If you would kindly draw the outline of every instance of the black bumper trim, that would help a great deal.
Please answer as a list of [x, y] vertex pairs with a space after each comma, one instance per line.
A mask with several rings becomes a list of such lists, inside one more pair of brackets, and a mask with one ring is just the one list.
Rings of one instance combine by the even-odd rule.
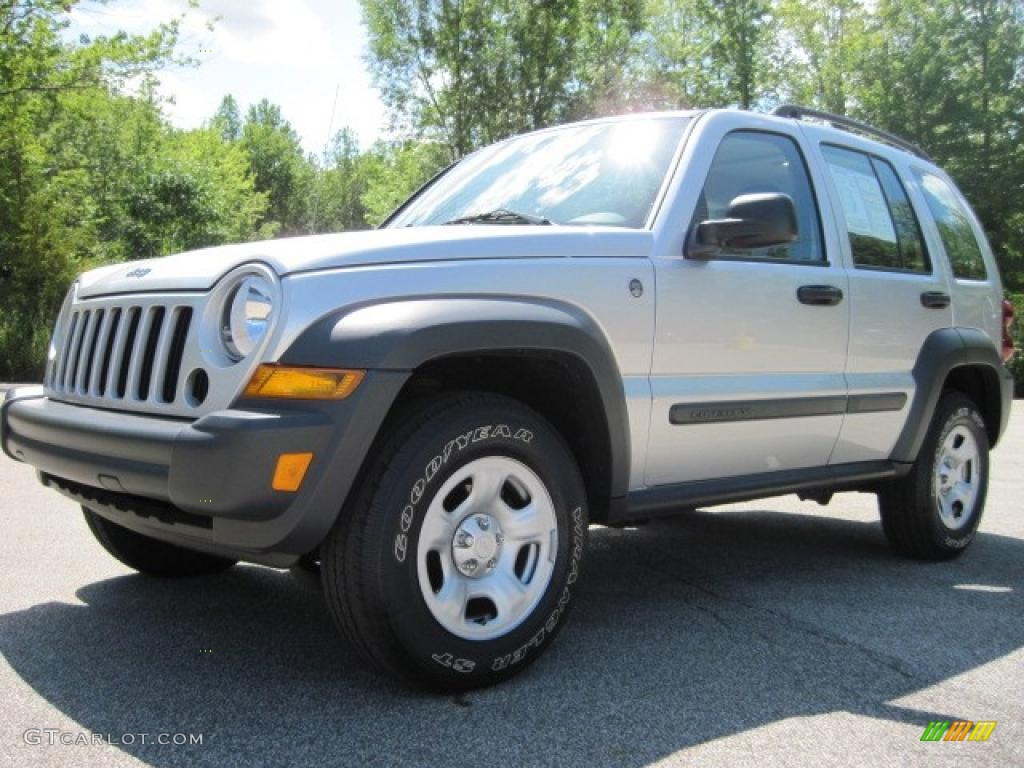
[[120, 512], [131, 513], [138, 517], [172, 526], [184, 526], [209, 531], [213, 528], [213, 519], [206, 516], [187, 513], [166, 502], [97, 488], [50, 475], [41, 472], [40, 479], [44, 485], [57, 491], [86, 507], [95, 508], [111, 508]]
[[250, 551], [216, 541], [212, 533], [212, 519], [183, 512], [166, 503], [120, 493], [113, 493], [42, 474], [40, 478], [43, 484], [109, 521], [144, 535], [175, 545], [227, 558], [279, 568], [290, 568], [298, 559], [298, 555], [283, 553]]

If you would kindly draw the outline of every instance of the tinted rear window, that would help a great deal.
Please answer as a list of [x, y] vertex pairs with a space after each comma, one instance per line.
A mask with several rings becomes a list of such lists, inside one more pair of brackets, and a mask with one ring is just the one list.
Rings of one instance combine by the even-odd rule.
[[839, 196], [845, 219], [854, 262], [857, 267], [891, 269], [929, 273], [930, 268], [918, 223], [902, 184], [892, 167], [885, 161], [858, 151], [832, 146], [824, 146], [822, 150]]
[[925, 199], [935, 221], [955, 277], [962, 279], [985, 280], [987, 275], [981, 248], [972, 228], [969, 215], [950, 186], [942, 178], [928, 172], [916, 171]]

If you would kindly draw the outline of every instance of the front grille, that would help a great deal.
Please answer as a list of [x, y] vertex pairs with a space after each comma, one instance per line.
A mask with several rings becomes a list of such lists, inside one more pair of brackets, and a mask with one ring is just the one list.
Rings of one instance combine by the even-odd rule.
[[182, 363], [193, 317], [193, 306], [185, 303], [126, 303], [98, 302], [76, 305], [63, 321], [62, 343], [48, 371], [46, 385], [54, 396], [117, 407], [124, 404], [172, 405], [183, 396]]

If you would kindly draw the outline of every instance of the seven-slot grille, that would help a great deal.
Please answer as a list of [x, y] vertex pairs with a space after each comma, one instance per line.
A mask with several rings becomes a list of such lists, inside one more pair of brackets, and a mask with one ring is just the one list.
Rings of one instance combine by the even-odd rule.
[[116, 408], [118, 403], [172, 404], [180, 395], [183, 357], [193, 315], [193, 307], [185, 304], [103, 304], [75, 306], [64, 321], [62, 341], [48, 372], [47, 385], [53, 393], [71, 399], [107, 403]]

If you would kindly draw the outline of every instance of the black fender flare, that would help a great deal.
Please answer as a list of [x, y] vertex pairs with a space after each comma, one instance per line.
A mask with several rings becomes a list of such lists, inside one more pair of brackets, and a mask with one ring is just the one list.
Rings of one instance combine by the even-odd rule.
[[611, 348], [598, 324], [578, 307], [537, 297], [461, 296], [399, 298], [353, 306], [323, 317], [304, 330], [279, 359], [282, 365], [311, 365], [383, 371], [412, 371], [426, 363], [453, 356], [481, 353], [545, 351], [570, 354], [584, 363], [592, 375], [602, 403], [611, 453], [611, 497], [623, 497], [627, 491], [630, 466], [630, 435], [623, 380]]
[[1005, 430], [1009, 417], [1013, 388], [1013, 379], [1003, 364], [1001, 357], [990, 337], [979, 329], [954, 327], [936, 330], [926, 338], [912, 372], [915, 383], [915, 392], [904, 427], [890, 456], [894, 461], [911, 463], [915, 461], [923, 443], [948, 376], [958, 367], [969, 366], [980, 368], [983, 373], [988, 398], [998, 398], [998, 403], [988, 403], [999, 408], [997, 423], [990, 425], [993, 447]]

